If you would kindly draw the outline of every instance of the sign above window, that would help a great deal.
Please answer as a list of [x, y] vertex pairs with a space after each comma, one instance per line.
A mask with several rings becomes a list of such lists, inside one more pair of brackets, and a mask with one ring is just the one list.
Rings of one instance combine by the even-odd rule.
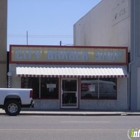
[[33, 63], [37, 64], [36, 63], [54, 64], [107, 64], [112, 64], [116, 63], [123, 64], [127, 64], [127, 56], [128, 52], [127, 51], [127, 47], [107, 47], [81, 46], [40, 46], [20, 45], [11, 45], [10, 48], [10, 63]]

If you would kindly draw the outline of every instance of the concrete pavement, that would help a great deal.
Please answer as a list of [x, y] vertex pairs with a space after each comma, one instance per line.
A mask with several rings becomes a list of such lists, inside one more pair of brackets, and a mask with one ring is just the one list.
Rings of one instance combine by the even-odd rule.
[[[70, 111], [64, 110], [40, 110], [36, 109], [32, 108], [34, 109], [22, 109], [20, 113], [22, 115], [63, 115], [78, 116], [124, 116], [128, 115], [129, 116], [131, 115], [140, 116], [140, 111], [135, 112], [129, 111], [89, 111], [85, 110], [87, 111], [83, 110], [68, 110]], [[4, 115], [5, 113], [6, 112], [2, 109], [0, 109], [0, 115]]]

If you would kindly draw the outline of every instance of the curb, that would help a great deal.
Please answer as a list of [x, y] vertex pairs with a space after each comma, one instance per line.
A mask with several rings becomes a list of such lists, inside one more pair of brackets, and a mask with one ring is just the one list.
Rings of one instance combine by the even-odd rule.
[[[37, 115], [52, 116], [140, 116], [140, 112], [127, 112], [127, 111], [125, 112], [121, 111], [123, 112], [108, 111], [104, 112], [106, 111], [51, 111], [39, 110], [41, 111], [37, 110], [21, 110], [20, 114], [18, 115], [35, 115], [39, 116]], [[0, 115], [6, 115], [5, 111], [1, 109], [0, 110]]]
[[128, 113], [85, 113], [87, 112], [83, 113], [70, 113], [58, 112], [60, 113], [54, 112], [55, 113], [51, 112], [52, 113], [48, 112], [27, 112], [21, 111], [20, 115], [37, 115], [52, 116], [140, 116], [140, 112], [139, 114], [137, 113], [130, 113], [132, 114]]

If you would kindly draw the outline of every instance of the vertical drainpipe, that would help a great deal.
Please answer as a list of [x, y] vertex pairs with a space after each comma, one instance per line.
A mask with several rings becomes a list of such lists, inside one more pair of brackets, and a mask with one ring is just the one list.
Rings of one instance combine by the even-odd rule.
[[[130, 0], [130, 46], [132, 49], [132, 42], [133, 42], [133, 47], [134, 45], [133, 49], [134, 47], [133, 52], [133, 61], [129, 63], [129, 78], [130, 76], [129, 85], [129, 92], [130, 90], [129, 99], [129, 111], [131, 107], [131, 66], [134, 62], [135, 64], [135, 58], [136, 52], [135, 48], [136, 50], [135, 45], [135, 41], [133, 41], [135, 39], [132, 40], [132, 38], [135, 38], [135, 0], [133, 1], [134, 0]], [[133, 30], [133, 33], [134, 31], [133, 36], [131, 35]], [[132, 19], [134, 23], [132, 25]], [[130, 55], [131, 57], [131, 54]]]

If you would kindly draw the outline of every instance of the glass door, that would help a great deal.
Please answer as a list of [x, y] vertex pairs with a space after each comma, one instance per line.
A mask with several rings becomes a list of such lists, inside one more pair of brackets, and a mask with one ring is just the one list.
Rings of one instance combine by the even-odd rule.
[[77, 90], [78, 88], [77, 79], [62, 79], [61, 84], [61, 108], [77, 108], [78, 106], [78, 90]]

